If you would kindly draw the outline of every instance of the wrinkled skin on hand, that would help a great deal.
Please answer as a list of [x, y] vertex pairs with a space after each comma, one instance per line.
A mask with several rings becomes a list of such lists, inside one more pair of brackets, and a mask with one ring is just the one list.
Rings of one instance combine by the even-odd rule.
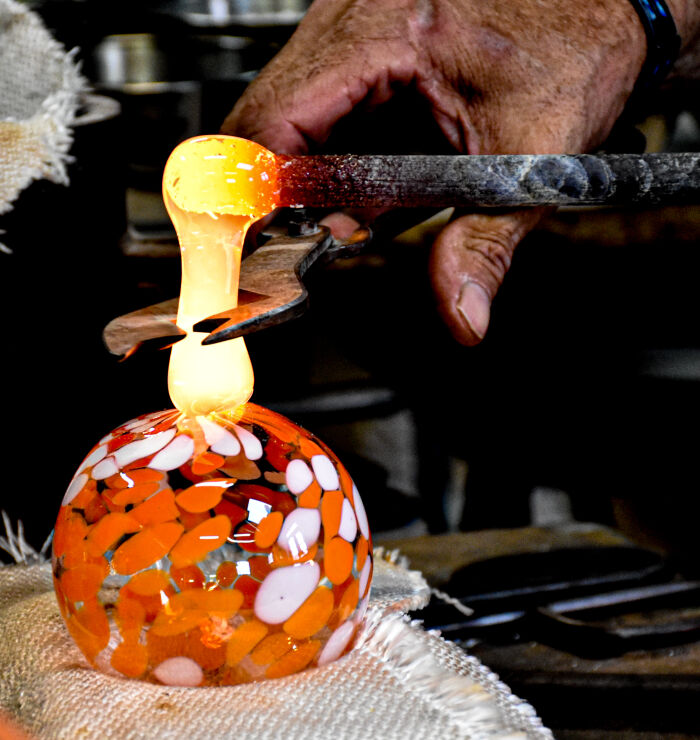
[[[549, 0], [316, 0], [288, 43], [249, 87], [224, 122], [222, 131], [255, 140], [277, 153], [306, 153], [326, 142], [337, 122], [361, 104], [377, 105], [387, 101], [399, 87], [410, 86], [428, 102], [433, 116], [455, 151], [473, 154], [508, 153], [571, 153], [589, 150], [603, 142], [621, 112], [639, 74], [647, 50], [643, 28], [629, 0], [592, 0], [586, 3]], [[541, 208], [488, 215], [457, 215], [439, 234], [431, 252], [430, 273], [440, 312], [458, 342], [476, 345], [487, 331], [492, 300], [510, 264], [515, 246], [542, 216]], [[669, 4], [686, 47], [693, 44], [700, 0], [671, 0]], [[349, 228], [346, 222], [334, 222], [338, 230]]]

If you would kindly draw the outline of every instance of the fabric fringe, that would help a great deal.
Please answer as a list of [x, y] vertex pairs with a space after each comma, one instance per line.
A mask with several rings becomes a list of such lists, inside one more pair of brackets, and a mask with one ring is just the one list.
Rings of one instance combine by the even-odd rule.
[[445, 603], [453, 607], [463, 615], [469, 617], [473, 615], [474, 610], [464, 604], [457, 599], [451, 596], [445, 592], [431, 586], [431, 594]]
[[410, 571], [410, 564], [408, 558], [400, 553], [398, 549], [387, 550], [382, 546], [373, 547], [373, 552], [375, 559], [381, 559], [387, 562]]
[[38, 551], [27, 542], [24, 531], [24, 526], [21, 520], [17, 520], [17, 531], [15, 532], [10, 518], [4, 510], [0, 514], [2, 518], [5, 534], [4, 536], [0, 535], [0, 550], [10, 555], [16, 564], [33, 565], [47, 563], [50, 559], [48, 553], [53, 537], [53, 530]]
[[[368, 652], [379, 661], [406, 687], [437, 711], [449, 715], [460, 729], [467, 732], [470, 740], [485, 740], [497, 734], [504, 740], [553, 740], [553, 735], [542, 723], [533, 708], [526, 702], [513, 695], [509, 688], [496, 675], [477, 660], [446, 641], [434, 632], [422, 632], [419, 621], [413, 620], [402, 614], [388, 614], [378, 609], [369, 609], [355, 649]], [[436, 656], [445, 648], [459, 650], [456, 660], [465, 675], [455, 675], [454, 665], [443, 664]], [[426, 650], [425, 639], [433, 641], [435, 650]]]
[[[27, 110], [24, 116], [0, 115], [0, 124], [6, 123], [18, 143], [12, 146], [0, 168], [4, 187], [4, 197], [0, 197], [0, 215], [11, 211], [16, 200], [24, 189], [34, 181], [44, 179], [65, 186], [69, 185], [68, 166], [75, 160], [69, 153], [73, 143], [73, 127], [76, 121], [83, 96], [90, 91], [89, 83], [82, 73], [77, 57], [78, 49], [68, 51], [54, 38], [36, 13], [15, 0], [0, 0], [0, 18], [5, 23], [0, 25], [0, 44], [8, 45], [16, 59], [26, 55], [41, 58], [53, 82], [52, 90], [39, 102], [33, 103], [41, 87], [37, 85], [37, 91], [28, 90], [26, 94]], [[0, 70], [0, 77], [5, 89], [13, 84], [13, 68]], [[0, 253], [12, 253], [11, 249], [0, 241]]]
[[[41, 139], [44, 144], [44, 177], [52, 182], [68, 186], [69, 180], [66, 167], [76, 160], [69, 152], [74, 140], [72, 127], [77, 117], [81, 96], [87, 93], [89, 89], [87, 82], [82, 76], [77, 58], [79, 49], [75, 48], [63, 55], [62, 64], [61, 89], [49, 95], [42, 103], [41, 118], [48, 121], [49, 125], [41, 125]], [[62, 48], [57, 42], [54, 53], [58, 54]]]

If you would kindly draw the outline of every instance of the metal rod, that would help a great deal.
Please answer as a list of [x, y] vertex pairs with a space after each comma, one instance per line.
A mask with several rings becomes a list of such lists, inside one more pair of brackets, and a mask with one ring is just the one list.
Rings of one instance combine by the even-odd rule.
[[700, 203], [700, 153], [541, 155], [317, 155], [282, 158], [280, 180], [283, 184], [281, 194], [284, 205], [317, 207], [450, 206], [475, 208], [592, 205], [648, 205]]

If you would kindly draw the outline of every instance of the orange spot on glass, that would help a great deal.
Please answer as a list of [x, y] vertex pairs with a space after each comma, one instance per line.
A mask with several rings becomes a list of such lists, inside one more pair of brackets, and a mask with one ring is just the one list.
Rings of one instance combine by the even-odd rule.
[[95, 598], [99, 590], [105, 575], [103, 568], [95, 564], [81, 564], [74, 568], [66, 571], [61, 575], [61, 587], [66, 598], [72, 601], [85, 601]]
[[86, 541], [86, 551], [91, 555], [101, 555], [110, 549], [126, 534], [138, 531], [141, 527], [140, 523], [128, 514], [115, 512], [105, 516], [92, 526]]
[[147, 526], [176, 519], [179, 513], [175, 501], [174, 493], [168, 488], [160, 491], [130, 511], [129, 515], [143, 526]]
[[362, 571], [369, 551], [369, 544], [366, 538], [362, 535], [359, 536], [356, 548], [356, 568], [358, 573]]
[[248, 609], [252, 608], [256, 595], [260, 587], [260, 582], [248, 575], [240, 575], [237, 579], [235, 585], [237, 590], [244, 594], [244, 601], [241, 608], [244, 609]]
[[291, 553], [286, 551], [282, 548], [275, 544], [272, 549], [269, 559], [270, 565], [274, 568], [284, 567], [301, 563], [313, 560], [318, 552], [318, 544], [314, 544], [305, 552]]
[[143, 605], [138, 600], [122, 597], [117, 601], [117, 622], [121, 634], [124, 640], [137, 641], [146, 619], [146, 611]]
[[202, 588], [207, 579], [200, 569], [194, 565], [190, 565], [181, 568], [177, 568], [173, 566], [170, 569], [170, 574], [177, 587], [181, 590], [192, 588]]
[[262, 549], [270, 548], [277, 539], [281, 530], [284, 519], [283, 513], [277, 511], [269, 514], [260, 521], [254, 535], [256, 545]]
[[198, 525], [193, 529], [184, 534], [177, 544], [171, 549], [169, 557], [175, 567], [182, 567], [193, 564], [203, 559], [209, 553], [219, 548], [227, 539], [231, 530], [231, 523], [227, 516], [220, 515], [207, 520]]
[[321, 643], [317, 640], [311, 640], [284, 655], [282, 658], [268, 668], [265, 674], [267, 678], [280, 678], [300, 671], [307, 667], [319, 651]]
[[247, 562], [250, 569], [250, 574], [255, 578], [261, 581], [268, 575], [271, 570], [270, 555], [262, 555], [249, 558]]
[[93, 661], [97, 654], [103, 650], [108, 644], [110, 633], [109, 621], [104, 608], [95, 601], [89, 601], [72, 615], [66, 622], [69, 630], [81, 649], [89, 660]]
[[174, 596], [171, 600], [170, 604], [173, 611], [200, 610], [205, 612], [209, 615], [228, 619], [237, 613], [243, 602], [243, 594], [236, 590], [203, 590], [189, 589]]
[[307, 489], [300, 494], [297, 502], [299, 506], [307, 508], [317, 508], [321, 499], [322, 490], [318, 482], [314, 480], [308, 487]]
[[154, 621], [150, 631], [155, 635], [166, 637], [180, 635], [190, 631], [197, 627], [207, 616], [204, 610], [197, 609], [193, 610], [180, 611], [176, 614], [170, 614], [163, 612], [159, 613]]
[[342, 513], [342, 508], [344, 497], [342, 491], [326, 491], [321, 501], [321, 510], [322, 522], [324, 530], [324, 536], [327, 540], [335, 536], [339, 530]]
[[214, 508], [220, 503], [224, 492], [235, 482], [231, 479], [211, 479], [198, 483], [184, 490], [177, 495], [176, 500], [177, 505], [186, 511], [193, 513], [202, 513]]
[[118, 506], [127, 506], [130, 504], [135, 504], [140, 503], [157, 491], [159, 487], [159, 483], [155, 482], [150, 482], [124, 489], [121, 490], [112, 497], [113, 503]]
[[108, 513], [108, 510], [104, 504], [100, 495], [95, 492], [95, 493], [88, 503], [84, 508], [84, 515], [87, 522], [91, 524], [95, 523]]
[[112, 565], [116, 572], [123, 575], [130, 575], [151, 566], [167, 554], [180, 537], [183, 531], [183, 526], [175, 522], [167, 522], [154, 525], [134, 535], [117, 548], [113, 554]]
[[257, 665], [266, 665], [278, 659], [294, 647], [294, 643], [293, 638], [282, 632], [274, 633], [263, 639], [251, 654], [251, 660]]
[[292, 637], [299, 638], [309, 638], [323, 628], [327, 623], [333, 610], [334, 602], [333, 592], [328, 588], [321, 586], [315, 590], [296, 612], [284, 623], [283, 630]]
[[359, 580], [353, 579], [345, 588], [342, 593], [336, 612], [337, 624], [343, 622], [350, 616], [357, 606], [359, 599]]
[[148, 652], [146, 646], [136, 642], [121, 642], [115, 649], [110, 659], [110, 663], [115, 670], [124, 675], [131, 678], [138, 678], [145, 672], [148, 666]]
[[136, 594], [147, 596], [158, 594], [170, 585], [170, 579], [167, 572], [155, 568], [150, 570], [142, 571], [134, 575], [129, 582], [129, 589]]
[[68, 507], [62, 507], [58, 517], [53, 545], [53, 549], [55, 557], [59, 558], [70, 552], [77, 553], [81, 555], [84, 551], [84, 539], [88, 533], [88, 526], [85, 520], [81, 514], [74, 511]]
[[268, 633], [268, 626], [256, 619], [254, 619], [239, 626], [233, 633], [227, 643], [226, 652], [226, 661], [228, 665], [235, 665], [245, 658], [250, 652]]
[[354, 552], [352, 545], [341, 537], [333, 537], [331, 540], [326, 542], [324, 548], [324, 569], [326, 575], [333, 584], [342, 584], [349, 576], [352, 570]]

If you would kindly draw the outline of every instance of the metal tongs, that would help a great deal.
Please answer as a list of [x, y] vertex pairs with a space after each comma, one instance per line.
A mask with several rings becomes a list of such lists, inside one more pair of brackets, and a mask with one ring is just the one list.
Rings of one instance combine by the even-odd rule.
[[[334, 155], [287, 158], [282, 166], [283, 196], [286, 203], [314, 207], [388, 207], [440, 209], [453, 206], [472, 210], [533, 207], [687, 204], [700, 202], [700, 153], [663, 153], [655, 154], [543, 155]], [[291, 220], [287, 228], [270, 229], [271, 238], [242, 262], [238, 307], [201, 320], [193, 329], [208, 333], [202, 344], [211, 344], [241, 336], [298, 317], [305, 310], [308, 296], [302, 280], [309, 267], [320, 261], [328, 262], [342, 255], [353, 254], [371, 242], [372, 230], [363, 227], [346, 242], [335, 241], [326, 228], [300, 217]], [[107, 325], [102, 336], [110, 352], [125, 358], [141, 345], [168, 346], [185, 335], [175, 324], [177, 298], [115, 318]]]
[[[237, 307], [204, 319], [193, 326], [194, 331], [209, 333], [202, 343], [211, 344], [241, 336], [296, 318], [305, 311], [309, 295], [302, 280], [308, 269], [317, 262], [329, 262], [340, 256], [351, 256], [370, 243], [371, 233], [368, 228], [358, 229], [349, 240], [335, 240], [327, 227], [305, 220], [303, 211], [293, 215], [286, 227], [276, 226], [266, 230], [267, 241], [242, 262]], [[179, 300], [175, 298], [115, 318], [104, 329], [103, 338], [111, 353], [126, 358], [142, 345], [158, 348], [168, 347], [186, 335], [175, 323]]]

